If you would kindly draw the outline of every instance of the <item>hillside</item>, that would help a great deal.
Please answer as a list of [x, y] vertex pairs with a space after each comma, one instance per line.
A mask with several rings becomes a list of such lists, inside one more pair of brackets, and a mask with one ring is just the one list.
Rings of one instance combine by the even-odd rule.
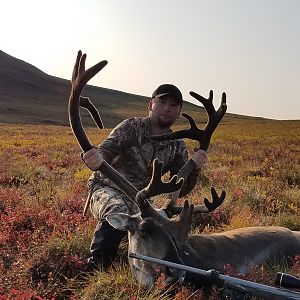
[[[7, 123], [30, 124], [45, 124], [68, 125], [67, 104], [70, 88], [70, 81], [49, 75], [30, 64], [21, 60], [11, 56], [0, 50], [0, 103], [2, 108], [0, 112], [0, 123]], [[84, 90], [83, 95], [88, 96], [94, 104], [100, 111], [105, 127], [113, 127], [125, 118], [133, 116], [143, 116], [147, 114], [147, 109], [148, 97], [131, 94], [115, 90], [88, 85]], [[192, 115], [199, 122], [206, 122], [206, 114], [202, 108], [185, 101], [183, 107], [183, 111]], [[223, 122], [242, 121], [255, 118], [231, 114], [227, 113]], [[83, 125], [92, 126], [93, 122], [86, 111], [82, 110]], [[215, 106], [220, 105], [216, 100]], [[186, 122], [184, 119], [179, 122]]]

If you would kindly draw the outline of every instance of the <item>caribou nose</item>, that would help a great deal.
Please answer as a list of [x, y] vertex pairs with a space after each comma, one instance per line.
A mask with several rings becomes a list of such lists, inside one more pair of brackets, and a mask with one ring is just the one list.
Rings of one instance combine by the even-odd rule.
[[167, 267], [167, 275], [169, 275], [172, 279], [172, 283], [174, 283], [178, 281], [181, 283], [184, 281], [185, 275], [186, 272], [178, 269], [176, 268], [171, 267]]
[[183, 283], [183, 280], [184, 282], [186, 272], [184, 271], [180, 271], [179, 282], [182, 283]]

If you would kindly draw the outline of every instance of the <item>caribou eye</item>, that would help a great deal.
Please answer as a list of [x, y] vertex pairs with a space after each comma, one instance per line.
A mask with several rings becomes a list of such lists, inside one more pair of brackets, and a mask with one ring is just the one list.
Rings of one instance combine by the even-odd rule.
[[148, 235], [149, 237], [150, 232], [148, 226], [145, 226], [145, 224], [141, 224], [140, 228], [139, 232], [140, 230], [140, 235], [143, 239], [147, 237]]
[[139, 231], [140, 233], [140, 237], [142, 238], [146, 238], [149, 234], [149, 229], [143, 221], [140, 225]]
[[140, 237], [144, 239], [147, 237], [147, 231], [143, 229], [141, 229], [140, 232]]
[[153, 230], [153, 220], [149, 218], [150, 219], [146, 218], [148, 219], [142, 221], [139, 226], [140, 237], [145, 238], [150, 235]]

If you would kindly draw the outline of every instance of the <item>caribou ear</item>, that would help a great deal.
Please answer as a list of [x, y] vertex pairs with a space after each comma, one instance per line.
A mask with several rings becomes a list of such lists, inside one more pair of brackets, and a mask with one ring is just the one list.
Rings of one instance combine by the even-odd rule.
[[140, 214], [133, 215], [129, 215], [124, 213], [115, 213], [107, 216], [106, 219], [109, 223], [112, 226], [116, 229], [124, 231], [129, 231], [132, 233], [136, 230], [137, 226], [141, 220], [140, 219]]

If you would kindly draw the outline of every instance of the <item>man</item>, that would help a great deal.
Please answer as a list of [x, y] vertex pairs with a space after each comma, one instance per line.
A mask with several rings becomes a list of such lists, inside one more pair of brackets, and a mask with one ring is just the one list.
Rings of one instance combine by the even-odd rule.
[[[99, 171], [96, 171], [100, 165], [103, 159], [109, 163], [117, 170], [139, 190], [147, 186], [151, 178], [152, 172], [152, 161], [157, 157], [163, 164], [163, 174], [170, 172], [170, 177], [177, 174], [179, 170], [188, 160], [188, 153], [185, 143], [181, 140], [155, 142], [150, 140], [149, 135], [159, 135], [170, 132], [170, 128], [179, 116], [183, 101], [181, 91], [172, 84], [162, 84], [154, 91], [149, 103], [149, 115], [144, 118], [131, 118], [124, 121], [114, 128], [106, 140], [101, 143], [98, 148], [94, 148], [83, 155], [83, 160], [89, 168], [95, 171], [88, 182], [92, 194], [90, 208], [92, 213], [99, 221], [96, 227], [90, 249], [91, 255], [88, 261], [88, 269], [93, 270], [101, 263], [104, 269], [109, 266], [117, 253], [118, 247], [126, 232], [114, 229], [105, 219], [110, 213], [129, 212], [123, 198], [127, 197], [118, 187]], [[190, 192], [196, 184], [198, 172], [207, 161], [207, 153], [201, 149], [189, 155], [195, 162], [197, 167], [190, 175], [182, 187], [180, 196], [184, 196]]]

